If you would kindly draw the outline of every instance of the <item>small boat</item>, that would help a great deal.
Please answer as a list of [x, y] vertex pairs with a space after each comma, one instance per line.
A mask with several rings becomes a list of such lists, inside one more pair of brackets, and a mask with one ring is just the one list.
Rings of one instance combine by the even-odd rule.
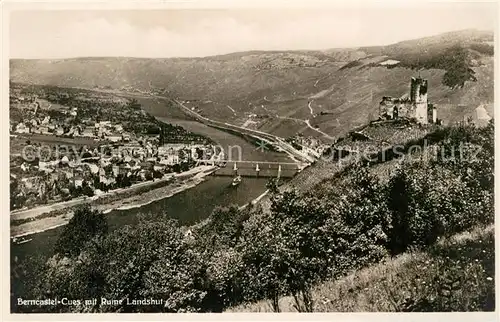
[[17, 245], [23, 244], [31, 241], [32, 239], [25, 238], [19, 237], [14, 237], [10, 239], [12, 240], [12, 242]]
[[18, 241], [16, 244], [18, 245], [26, 243], [32, 241], [32, 239], [23, 239], [25, 240]]
[[232, 186], [236, 186], [240, 184], [242, 180], [240, 175], [239, 175], [235, 177], [232, 182]]

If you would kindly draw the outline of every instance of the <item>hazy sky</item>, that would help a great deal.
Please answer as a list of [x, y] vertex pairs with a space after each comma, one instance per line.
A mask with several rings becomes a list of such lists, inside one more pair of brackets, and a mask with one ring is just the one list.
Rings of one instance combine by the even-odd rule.
[[10, 58], [58, 58], [88, 56], [179, 57], [186, 56], [203, 56], [250, 50], [297, 49], [321, 49], [388, 44], [403, 40], [438, 34], [444, 32], [472, 28], [484, 30], [495, 30], [496, 4], [423, 3], [419, 5], [385, 8], [339, 8], [279, 9], [273, 8], [257, 9], [195, 10], [190, 9], [118, 11], [14, 11], [10, 17]]

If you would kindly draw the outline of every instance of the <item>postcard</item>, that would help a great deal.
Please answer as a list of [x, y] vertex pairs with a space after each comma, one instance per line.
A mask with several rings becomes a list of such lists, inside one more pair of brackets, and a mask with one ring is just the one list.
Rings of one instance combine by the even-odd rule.
[[[172, 313], [217, 313], [217, 319], [251, 318], [259, 320], [271, 313], [275, 319], [377, 319], [377, 315], [355, 315], [361, 313], [428, 312], [475, 312], [474, 321], [495, 319], [495, 148], [494, 67], [498, 8], [496, 2], [354, 2], [125, 2], [73, 3], [7, 2], [2, 6], [4, 33], [4, 121], [10, 130], [5, 135], [5, 177], [10, 177], [3, 194], [11, 216], [5, 216], [5, 294], [8, 320], [73, 318], [77, 312], [91, 319], [166, 319], [204, 319], [206, 315]], [[454, 315], [419, 315], [427, 321], [432, 317], [456, 319]], [[393, 315], [380, 320], [403, 318]]]

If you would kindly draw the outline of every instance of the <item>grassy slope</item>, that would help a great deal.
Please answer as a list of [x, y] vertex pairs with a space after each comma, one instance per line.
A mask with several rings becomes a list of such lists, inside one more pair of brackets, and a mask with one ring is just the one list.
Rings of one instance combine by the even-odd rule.
[[[430, 299], [440, 299], [432, 304], [434, 311], [452, 310], [456, 308], [464, 310], [492, 310], [494, 303], [494, 282], [487, 279], [494, 276], [494, 234], [492, 225], [486, 228], [478, 227], [472, 231], [459, 234], [447, 239], [442, 239], [437, 245], [426, 252], [407, 253], [355, 272], [342, 279], [326, 281], [313, 289], [314, 312], [351, 311], [397, 311], [412, 310], [421, 311], [429, 308], [431, 304], [427, 303]], [[320, 160], [313, 166], [306, 169], [285, 185], [286, 188], [294, 188], [302, 192], [312, 190], [325, 191], [337, 184], [341, 184], [341, 177], [334, 179], [349, 162], [335, 162]], [[370, 125], [361, 131], [374, 139], [363, 143], [377, 147], [381, 141], [403, 144], [418, 138], [423, 138], [430, 129], [411, 126], [389, 125]], [[369, 166], [369, 171], [383, 181], [387, 180], [400, 161], [396, 159]], [[261, 301], [257, 303], [244, 304], [228, 310], [228, 312], [273, 312], [269, 302]], [[282, 312], [295, 312], [293, 297], [283, 297], [280, 301]], [[477, 306], [479, 294], [489, 294], [486, 298], [479, 300], [484, 306]], [[347, 139], [340, 144], [350, 146], [351, 142]], [[269, 208], [269, 201], [263, 203], [264, 210]], [[454, 283], [458, 280], [462, 281], [459, 286]], [[479, 291], [470, 293], [470, 289]]]
[[[436, 246], [425, 252], [406, 253], [369, 267], [356, 271], [341, 279], [324, 282], [313, 289], [314, 312], [406, 311], [411, 310], [422, 311], [421, 304], [432, 305], [438, 311], [458, 307], [468, 311], [483, 310], [494, 310], [494, 225], [486, 227], [478, 227], [472, 231], [458, 234], [446, 239], [441, 239]], [[242, 305], [231, 309], [226, 312], [273, 312], [268, 302], [262, 301], [255, 303]], [[293, 297], [285, 297], [280, 300], [280, 307], [283, 312], [295, 312]], [[476, 306], [478, 293], [487, 294], [485, 298], [480, 299], [481, 307]]]
[[[127, 58], [84, 58], [60, 60], [12, 60], [10, 64], [11, 70], [11, 81], [83, 87], [111, 85], [114, 89], [129, 85], [146, 91], [151, 86], [167, 89], [166, 95], [185, 100], [201, 100], [196, 103], [204, 115], [243, 124], [251, 113], [269, 118], [262, 118], [256, 127], [285, 137], [300, 132], [309, 135], [322, 136], [301, 122], [276, 118], [276, 114], [290, 118], [311, 119], [311, 124], [333, 136], [341, 135], [350, 128], [363, 123], [378, 113], [378, 103], [382, 95], [402, 95], [409, 92], [409, 79], [417, 73], [409, 68], [370, 67], [366, 65], [386, 59], [389, 55], [415, 55], [415, 48], [441, 51], [443, 42], [450, 45], [481, 40], [484, 34], [469, 31], [446, 36], [439, 36], [399, 43], [392, 46], [324, 51], [249, 52], [201, 58], [149, 59]], [[493, 58], [481, 54], [475, 67], [477, 82], [466, 82], [463, 88], [450, 89], [442, 84], [444, 69], [423, 70], [421, 75], [429, 80], [429, 98], [432, 102], [443, 105], [443, 118], [451, 120], [463, 118], [463, 113], [469, 113], [480, 104], [493, 101]], [[332, 113], [312, 118], [307, 104], [311, 97], [316, 97], [311, 104], [316, 114], [322, 111]], [[361, 65], [353, 68], [340, 69], [344, 64], [361, 58]], [[456, 105], [465, 105], [462, 109], [455, 110]], [[227, 105], [236, 110], [235, 115]]]

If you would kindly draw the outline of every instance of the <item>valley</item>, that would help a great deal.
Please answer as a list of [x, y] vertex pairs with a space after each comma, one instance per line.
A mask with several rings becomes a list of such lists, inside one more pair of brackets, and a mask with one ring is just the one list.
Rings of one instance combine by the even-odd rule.
[[[47, 88], [65, 110], [61, 119], [42, 118], [42, 125], [58, 122], [47, 134], [54, 141], [73, 140], [74, 130], [65, 138], [54, 131], [66, 123], [84, 124], [82, 134], [110, 147], [108, 172], [90, 164], [78, 169], [80, 160], [55, 162], [38, 183], [51, 179], [83, 188], [83, 182], [72, 174], [82, 172], [91, 184], [84, 184], [89, 196], [50, 204], [39, 202], [38, 208], [22, 208], [22, 197], [11, 215], [11, 235], [27, 237], [11, 242], [11, 303], [15, 313], [78, 312], [238, 312], [427, 311], [494, 310], [493, 266], [494, 176], [494, 71], [493, 32], [463, 30], [381, 46], [317, 50], [247, 51], [215, 56], [172, 58], [90, 57], [59, 59], [10, 59], [10, 86], [21, 89], [11, 96], [11, 160], [19, 176], [11, 176], [11, 191], [21, 190], [12, 201], [27, 191], [33, 199], [45, 192], [23, 179], [46, 165], [36, 158], [27, 166], [20, 151], [39, 125], [37, 119], [25, 125], [24, 115], [36, 115], [50, 93], [27, 100], [24, 93]], [[45, 307], [16, 305], [16, 298], [47, 296], [96, 299], [82, 305]], [[122, 145], [144, 150], [138, 163], [119, 152]], [[96, 149], [90, 157], [103, 164], [104, 156]], [[142, 307], [139, 298], [163, 300]], [[239, 161], [231, 158], [232, 147], [240, 148]], [[53, 183], [52, 203], [61, 189]], [[60, 179], [55, 173], [75, 166]], [[391, 285], [412, 294], [396, 294]], [[112, 126], [121, 136], [106, 132]], [[119, 102], [106, 109], [105, 101]], [[123, 186], [110, 182], [115, 175]], [[100, 306], [97, 298], [110, 300]], [[462, 158], [477, 153], [478, 159]], [[454, 155], [460, 146], [460, 160]], [[107, 193], [95, 188], [107, 186]], [[75, 117], [83, 111], [85, 119]]]
[[[81, 58], [58, 60], [11, 60], [11, 81], [24, 83], [62, 85], [73, 87], [98, 88], [106, 87], [130, 92], [157, 93], [183, 102], [209, 118], [255, 129], [283, 137], [287, 137], [300, 133], [327, 141], [345, 134], [351, 129], [378, 117], [378, 104], [382, 96], [389, 95], [398, 97], [408, 92], [410, 78], [419, 75], [429, 81], [429, 95], [438, 108], [440, 117], [445, 123], [451, 123], [473, 112], [478, 105], [493, 103], [493, 56], [486, 50], [477, 51], [479, 45], [485, 46], [493, 38], [492, 33], [468, 30], [421, 39], [408, 41], [388, 46], [338, 50], [309, 51], [244, 52], [210, 57], [196, 58], [145, 59], [141, 58]], [[448, 71], [436, 67], [451, 68], [427, 62], [447, 54], [455, 48], [458, 43], [463, 48], [465, 55], [457, 68], [471, 68], [475, 81], [466, 79], [462, 85], [451, 87], [445, 84]], [[397, 58], [401, 63], [394, 65], [382, 65], [390, 58]], [[489, 104], [488, 113], [493, 116], [493, 107]], [[420, 64], [415, 57], [421, 57]]]

